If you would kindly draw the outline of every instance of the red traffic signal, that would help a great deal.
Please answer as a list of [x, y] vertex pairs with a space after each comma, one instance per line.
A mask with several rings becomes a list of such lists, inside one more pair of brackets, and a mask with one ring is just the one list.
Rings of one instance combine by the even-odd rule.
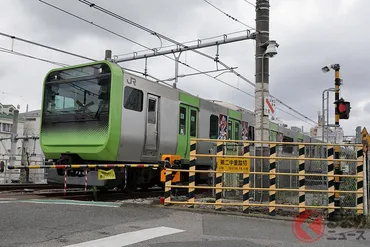
[[347, 102], [343, 100], [336, 102], [337, 105], [336, 109], [336, 113], [339, 114], [339, 118], [342, 119], [349, 119], [350, 108], [350, 102]]
[[346, 104], [342, 103], [339, 103], [338, 107], [339, 113], [343, 113], [346, 112], [347, 107]]

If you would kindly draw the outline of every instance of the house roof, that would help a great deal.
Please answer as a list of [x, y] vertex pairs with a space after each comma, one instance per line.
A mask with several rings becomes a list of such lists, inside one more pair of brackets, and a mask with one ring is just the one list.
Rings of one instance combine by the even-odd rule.
[[6, 108], [11, 108], [9, 107], [17, 108], [13, 105], [9, 104], [4, 104], [6, 105], [1, 105]]

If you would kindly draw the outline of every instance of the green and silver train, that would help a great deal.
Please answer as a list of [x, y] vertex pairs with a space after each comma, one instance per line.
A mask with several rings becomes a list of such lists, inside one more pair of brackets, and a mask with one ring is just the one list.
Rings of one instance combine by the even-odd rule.
[[[46, 74], [43, 90], [42, 118], [40, 140], [42, 149], [47, 159], [51, 159], [58, 164], [158, 164], [163, 154], [172, 154], [181, 156], [181, 164], [187, 166], [189, 159], [189, 146], [191, 138], [210, 138], [245, 139], [254, 140], [254, 130], [255, 120], [253, 112], [227, 103], [199, 98], [179, 89], [171, 88], [127, 72], [116, 64], [104, 60], [96, 62], [52, 70]], [[88, 186], [119, 187], [148, 187], [160, 183], [160, 169], [148, 168], [115, 168], [116, 180], [99, 180], [97, 170], [91, 169], [88, 174]], [[290, 141], [319, 142], [296, 131], [270, 122], [271, 140]], [[68, 173], [68, 184], [84, 185], [83, 170], [71, 169]], [[64, 183], [64, 172], [60, 169], [48, 169], [48, 183]], [[199, 153], [208, 153], [210, 146], [205, 143], [197, 147]], [[196, 166], [209, 168], [209, 159], [200, 159]]]

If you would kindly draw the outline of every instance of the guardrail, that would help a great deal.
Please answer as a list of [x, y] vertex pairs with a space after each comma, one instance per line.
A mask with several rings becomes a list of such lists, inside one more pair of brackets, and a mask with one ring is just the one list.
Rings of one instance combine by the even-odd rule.
[[[191, 208], [197, 205], [211, 205], [217, 210], [221, 210], [223, 206], [235, 206], [242, 207], [242, 212], [247, 213], [251, 207], [268, 208], [269, 215], [276, 215], [276, 208], [294, 208], [301, 212], [307, 209], [327, 209], [328, 219], [332, 218], [339, 214], [341, 210], [349, 210], [361, 215], [368, 209], [364, 197], [364, 168], [364, 153], [362, 144], [336, 144], [289, 142], [267, 142], [232, 140], [196, 139], [192, 139], [190, 147], [190, 164], [188, 170], [166, 168], [165, 196], [164, 205], [177, 204], [184, 204]], [[215, 174], [215, 186], [195, 185], [195, 173], [204, 173]], [[199, 157], [206, 158], [216, 158], [217, 162], [216, 169], [210, 170], [204, 170], [196, 169], [197, 161]], [[209, 189], [215, 191], [214, 202], [195, 200], [195, 189]], [[216, 144], [216, 154], [203, 154], [197, 153], [197, 142], [206, 142]], [[225, 174], [239, 174], [242, 178], [242, 186], [223, 186]], [[242, 191], [241, 202], [226, 202], [222, 194], [223, 190]], [[172, 184], [171, 178], [173, 172], [189, 173], [188, 185], [180, 185]], [[277, 203], [277, 193], [285, 192], [294, 193], [297, 203]], [[187, 201], [175, 201], [171, 191], [176, 188], [188, 188]], [[290, 157], [278, 155], [278, 146], [284, 145], [296, 146], [297, 151]], [[325, 157], [309, 157], [306, 151], [315, 146], [327, 148]], [[259, 175], [268, 177], [267, 187], [256, 187], [256, 180], [251, 187], [250, 180], [251, 175]], [[307, 203], [307, 194], [319, 194], [327, 196], [327, 202], [313, 204]], [[266, 205], [250, 197], [250, 191], [268, 192], [268, 199]], [[315, 189], [315, 185], [307, 183], [307, 177], [311, 178], [320, 177], [326, 181], [326, 189]], [[226, 155], [224, 146], [232, 144], [236, 144], [242, 148], [242, 155]], [[297, 181], [296, 186], [277, 186], [277, 180], [287, 176], [295, 177]], [[279, 172], [279, 166], [283, 166], [287, 160], [296, 162], [296, 172]], [[257, 155], [251, 146], [256, 143], [265, 144], [269, 155]], [[262, 168], [265, 160], [268, 161], [268, 171], [251, 171], [251, 161], [258, 162]], [[310, 169], [320, 164], [327, 169], [321, 169], [322, 173], [310, 172], [305, 163], [310, 165]], [[348, 174], [343, 174], [340, 168], [335, 172], [334, 168], [342, 163], [348, 165], [349, 169]], [[342, 149], [341, 154], [337, 153], [340, 145]], [[259, 148], [254, 145], [254, 149]], [[254, 155], [250, 155], [253, 150]], [[283, 184], [280, 180], [279, 184]]]

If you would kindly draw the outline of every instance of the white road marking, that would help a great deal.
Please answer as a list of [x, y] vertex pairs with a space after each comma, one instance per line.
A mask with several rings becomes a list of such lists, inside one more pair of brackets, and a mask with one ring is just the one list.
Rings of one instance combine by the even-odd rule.
[[184, 232], [184, 230], [166, 227], [155, 227], [157, 228], [152, 228], [131, 232], [121, 234], [108, 237], [95, 240], [77, 244], [73, 245], [65, 246], [66, 247], [99, 247], [103, 246], [116, 247], [126, 246], [159, 237], [173, 234], [177, 233]]

